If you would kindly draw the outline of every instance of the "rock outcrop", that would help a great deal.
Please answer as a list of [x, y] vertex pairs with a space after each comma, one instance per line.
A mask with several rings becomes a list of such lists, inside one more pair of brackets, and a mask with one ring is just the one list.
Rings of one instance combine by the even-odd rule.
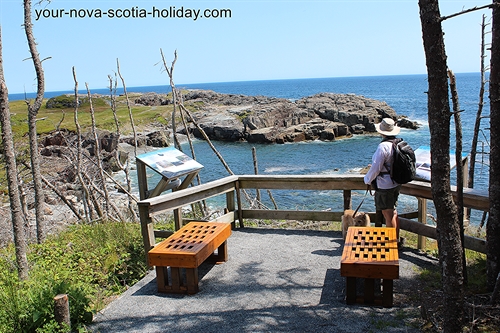
[[[360, 134], [375, 132], [375, 124], [385, 117], [390, 117], [398, 121], [400, 126], [414, 129], [418, 128], [418, 124], [407, 119], [403, 116], [399, 115], [389, 106], [383, 102], [351, 94], [343, 94], [323, 93], [307, 97], [294, 101], [284, 99], [260, 96], [251, 96], [217, 93], [210, 91], [197, 91], [188, 92], [184, 97], [185, 104], [196, 109], [193, 113], [193, 117], [196, 122], [206, 133], [211, 140], [232, 141], [245, 141], [259, 143], [278, 143], [320, 140], [332, 141], [336, 138]], [[203, 138], [200, 132], [192, 123], [186, 128], [182, 128], [178, 131], [184, 134], [188, 131], [192, 132], [196, 137]]]

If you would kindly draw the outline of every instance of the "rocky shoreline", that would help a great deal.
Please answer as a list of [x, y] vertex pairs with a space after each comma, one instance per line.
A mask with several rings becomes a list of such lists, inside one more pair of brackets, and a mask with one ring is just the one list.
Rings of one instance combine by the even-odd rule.
[[[404, 115], [399, 115], [387, 103], [352, 94], [321, 93], [294, 101], [278, 98], [259, 96], [251, 96], [216, 93], [212, 91], [197, 90], [189, 92], [183, 96], [185, 104], [197, 107], [192, 117], [206, 133], [211, 140], [232, 141], [246, 141], [254, 143], [281, 143], [319, 140], [330, 141], [340, 137], [347, 137], [357, 134], [375, 133], [375, 128], [374, 124], [379, 122], [382, 118], [389, 117], [397, 121], [399, 126], [406, 128], [415, 129], [419, 127], [418, 123], [410, 120]], [[200, 131], [191, 123], [187, 129], [180, 127], [179, 132], [185, 134], [189, 131], [197, 137], [202, 138]], [[148, 94], [136, 100], [136, 103], [146, 103], [148, 97], [158, 101], [165, 100], [155, 94]]]

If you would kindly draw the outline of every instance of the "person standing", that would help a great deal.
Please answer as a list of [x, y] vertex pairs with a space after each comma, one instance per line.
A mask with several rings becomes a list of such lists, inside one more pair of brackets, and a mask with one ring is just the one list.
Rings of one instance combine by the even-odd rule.
[[372, 158], [372, 163], [368, 171], [363, 178], [366, 185], [371, 185], [375, 192], [375, 207], [382, 212], [386, 226], [396, 228], [396, 235], [399, 242], [399, 222], [396, 207], [401, 185], [395, 182], [391, 177], [390, 170], [393, 158], [393, 141], [400, 132], [400, 127], [396, 126], [394, 120], [390, 118], [383, 118], [379, 124], [375, 124], [376, 131], [382, 135], [382, 141], [378, 146]]

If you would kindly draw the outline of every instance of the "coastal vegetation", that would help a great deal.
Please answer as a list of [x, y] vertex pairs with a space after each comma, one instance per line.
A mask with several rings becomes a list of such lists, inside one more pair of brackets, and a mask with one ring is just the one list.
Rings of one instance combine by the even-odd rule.
[[143, 277], [147, 271], [144, 256], [140, 226], [135, 223], [120, 222], [112, 223], [101, 223], [74, 225], [56, 235], [48, 236], [42, 244], [32, 243], [28, 246], [27, 256], [30, 269], [29, 277], [23, 280], [18, 280], [14, 249], [12, 244], [0, 250], [0, 301], [3, 305], [0, 309], [0, 331], [5, 333], [30, 332], [60, 332], [54, 317], [54, 297], [59, 294], [68, 294], [70, 306], [71, 329], [75, 332], [86, 332], [85, 325], [91, 323], [93, 314], [101, 309], [111, 300]]

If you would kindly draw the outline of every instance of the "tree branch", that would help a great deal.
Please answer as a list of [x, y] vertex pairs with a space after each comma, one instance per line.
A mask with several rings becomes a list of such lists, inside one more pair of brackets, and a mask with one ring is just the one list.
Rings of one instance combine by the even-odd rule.
[[463, 10], [460, 12], [446, 16], [442, 16], [439, 21], [442, 22], [448, 19], [464, 14], [471, 12], [480, 10], [488, 8], [492, 8], [496, 5], [494, 4], [490, 4], [488, 5], [477, 7], [478, 6], [469, 9]]

